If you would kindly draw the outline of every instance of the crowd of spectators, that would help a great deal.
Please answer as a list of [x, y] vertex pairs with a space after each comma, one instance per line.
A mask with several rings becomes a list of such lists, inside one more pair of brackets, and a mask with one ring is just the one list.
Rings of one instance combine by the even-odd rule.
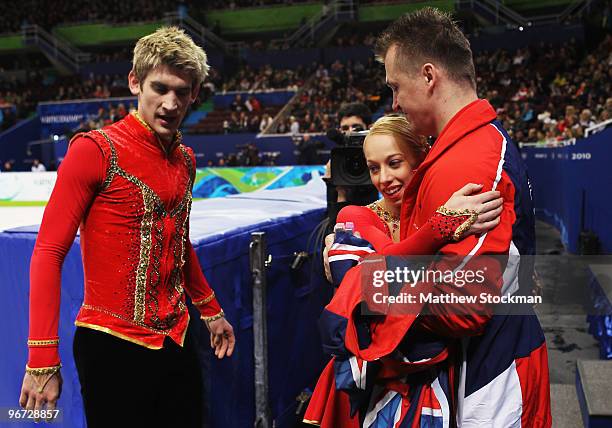
[[585, 129], [612, 118], [612, 36], [608, 35], [594, 51], [584, 56], [583, 47], [574, 41], [559, 47], [541, 44], [511, 53], [503, 50], [481, 54], [474, 57], [477, 70], [479, 96], [490, 100], [497, 110], [499, 118], [516, 142], [545, 143], [583, 137]]
[[[497, 110], [500, 119], [517, 142], [547, 142], [582, 137], [586, 128], [611, 118], [612, 112], [611, 86], [612, 78], [612, 36], [608, 35], [592, 52], [585, 54], [584, 46], [573, 40], [560, 46], [540, 44], [510, 52], [502, 49], [475, 55], [479, 96], [490, 100]], [[366, 63], [337, 61], [328, 65], [316, 65], [294, 69], [278, 69], [268, 65], [257, 69], [246, 65], [229, 77], [213, 69], [204, 86], [203, 99], [214, 93], [241, 92], [254, 93], [271, 90], [302, 90], [298, 99], [294, 101], [285, 119], [278, 124], [276, 131], [280, 133], [321, 132], [336, 126], [335, 114], [343, 103], [364, 102], [375, 112], [389, 111], [390, 91], [385, 87], [384, 68], [372, 58]], [[5, 129], [34, 112], [38, 102], [122, 96], [130, 96], [125, 75], [90, 76], [90, 78], [58, 77], [31, 70], [25, 81], [4, 76], [0, 81], [0, 129]], [[223, 124], [223, 132], [259, 132], [267, 128], [274, 117], [258, 105], [257, 97], [246, 97], [231, 108], [231, 115]], [[374, 33], [363, 32], [358, 35], [341, 33], [333, 43], [338, 46], [372, 45], [375, 39]], [[125, 48], [116, 52], [101, 53], [99, 59], [114, 60], [130, 54], [132, 49]], [[25, 1], [26, 10], [30, 3]]]
[[[130, 96], [126, 77], [118, 75], [99, 75], [84, 79], [71, 77], [60, 77], [49, 75], [44, 75], [33, 70], [25, 81], [16, 79], [0, 80], [0, 108], [4, 117], [0, 128], [5, 129], [13, 125], [16, 121], [27, 117], [34, 113], [39, 102], [46, 101], [57, 101]], [[8, 114], [10, 120], [6, 119]]]
[[77, 2], [66, 0], [52, 0], [43, 2], [35, 0], [5, 0], [0, 3], [0, 32], [5, 33], [19, 32], [24, 25], [36, 24], [48, 30], [58, 25], [89, 22], [123, 23], [161, 20], [166, 12], [175, 11], [182, 13], [189, 13], [193, 11], [220, 9], [231, 10], [240, 8], [279, 5], [289, 5], [306, 2], [311, 0], [229, 0], [208, 0], [204, 2], [196, 0], [184, 0], [169, 2], [162, 0], [90, 0], [86, 2]]
[[390, 91], [385, 84], [385, 75], [383, 66], [375, 62], [373, 56], [367, 63], [347, 61], [346, 63], [336, 61], [329, 66], [319, 65], [314, 74], [314, 78], [309, 86], [303, 90], [299, 98], [295, 103], [289, 115], [288, 119], [280, 123], [276, 131], [280, 133], [317, 132], [324, 132], [336, 126], [336, 114], [342, 104], [353, 102], [360, 102], [366, 104], [374, 112], [381, 108], [390, 95]]
[[160, 0], [92, 0], [85, 2], [78, 2], [67, 0], [54, 0], [41, 2], [36, 0], [3, 0], [0, 4], [0, 24], [1, 32], [17, 32], [25, 25], [36, 24], [48, 30], [60, 24], [73, 23], [94, 22], [98, 21], [110, 23], [151, 21], [161, 19], [165, 13], [170, 10], [167, 2]]
[[72, 134], [67, 137], [71, 138], [72, 135], [82, 132], [86, 132], [91, 130], [98, 129], [116, 122], [124, 118], [127, 114], [136, 110], [135, 104], [131, 103], [127, 106], [123, 103], [118, 103], [116, 104], [110, 103], [105, 107], [101, 106], [96, 114], [85, 118], [79, 125], [78, 129], [74, 130]]
[[274, 69], [271, 65], [266, 65], [258, 69], [253, 68], [247, 65], [239, 69], [238, 72], [229, 78], [223, 79], [221, 75], [216, 72], [210, 76], [209, 80], [213, 82], [218, 90], [222, 92], [239, 91], [245, 92], [254, 91], [283, 90], [296, 90], [303, 85], [307, 77], [312, 73], [312, 69], [303, 67], [299, 67], [295, 69]]

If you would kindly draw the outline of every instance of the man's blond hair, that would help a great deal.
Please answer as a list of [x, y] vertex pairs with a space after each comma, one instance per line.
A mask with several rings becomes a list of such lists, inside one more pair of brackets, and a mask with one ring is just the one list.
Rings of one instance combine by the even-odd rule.
[[208, 74], [209, 66], [207, 62], [207, 56], [203, 49], [194, 43], [192, 39], [181, 29], [174, 26], [160, 28], [153, 33], [139, 39], [134, 48], [133, 63], [133, 70], [140, 83], [143, 83], [148, 73], [153, 69], [161, 65], [166, 65], [187, 73], [192, 77], [192, 86], [199, 86], [204, 80]]
[[429, 150], [429, 146], [424, 138], [415, 133], [413, 124], [407, 120], [404, 116], [400, 116], [395, 114], [380, 117], [371, 127], [366, 140], [371, 136], [376, 135], [391, 135], [409, 152], [413, 155], [418, 166], [425, 158]]

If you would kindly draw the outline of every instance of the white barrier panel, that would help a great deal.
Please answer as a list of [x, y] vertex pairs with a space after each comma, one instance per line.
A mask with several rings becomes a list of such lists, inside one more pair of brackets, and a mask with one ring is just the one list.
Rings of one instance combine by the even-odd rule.
[[20, 202], [37, 202], [46, 203], [49, 199], [56, 180], [57, 172], [2, 172], [0, 175], [0, 201], [5, 205], [11, 205], [11, 202], [19, 203]]

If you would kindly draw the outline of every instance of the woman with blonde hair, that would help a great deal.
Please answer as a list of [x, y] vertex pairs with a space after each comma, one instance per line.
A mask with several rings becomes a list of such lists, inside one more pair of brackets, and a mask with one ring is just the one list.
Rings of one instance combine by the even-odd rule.
[[[451, 388], [454, 371], [448, 350], [456, 344], [414, 323], [416, 313], [400, 316], [381, 313], [371, 317], [362, 315], [363, 307], [376, 311], [379, 307], [369, 307], [367, 298], [362, 294], [369, 283], [364, 282], [363, 267], [347, 270], [354, 256], [343, 254], [347, 249], [354, 254], [362, 246], [369, 254], [368, 244], [380, 255], [432, 255], [449, 242], [458, 241], [471, 234], [484, 233], [498, 224], [503, 202], [499, 192], [492, 191], [471, 195], [482, 190], [482, 185], [470, 183], [452, 194], [444, 206], [440, 207], [418, 231], [401, 242], [399, 217], [404, 193], [416, 170], [427, 155], [430, 147], [425, 140], [417, 136], [412, 125], [404, 116], [390, 115], [381, 118], [373, 124], [364, 142], [363, 149], [372, 182], [383, 197], [367, 206], [347, 206], [339, 212], [337, 222], [353, 222], [357, 237], [333, 245], [329, 259], [338, 262], [339, 268], [334, 267], [334, 275], [345, 278], [333, 278], [340, 287], [321, 317], [320, 324], [324, 349], [333, 356], [320, 377], [305, 415], [304, 422], [324, 427], [399, 426], [434, 426], [452, 417], [453, 402]], [[394, 265], [407, 266], [386, 258], [386, 270], [393, 270]]]

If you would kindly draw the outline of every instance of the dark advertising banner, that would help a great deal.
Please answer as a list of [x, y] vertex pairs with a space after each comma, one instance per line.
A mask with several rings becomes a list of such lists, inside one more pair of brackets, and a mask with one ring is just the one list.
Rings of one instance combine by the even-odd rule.
[[64, 101], [39, 103], [37, 110], [41, 124], [41, 138], [45, 138], [55, 135], [62, 135], [68, 133], [77, 128], [82, 122], [97, 118], [102, 107], [107, 113], [111, 108], [116, 108], [119, 104], [123, 104], [127, 110], [137, 107], [137, 101], [136, 97], [95, 99], [76, 101]]

